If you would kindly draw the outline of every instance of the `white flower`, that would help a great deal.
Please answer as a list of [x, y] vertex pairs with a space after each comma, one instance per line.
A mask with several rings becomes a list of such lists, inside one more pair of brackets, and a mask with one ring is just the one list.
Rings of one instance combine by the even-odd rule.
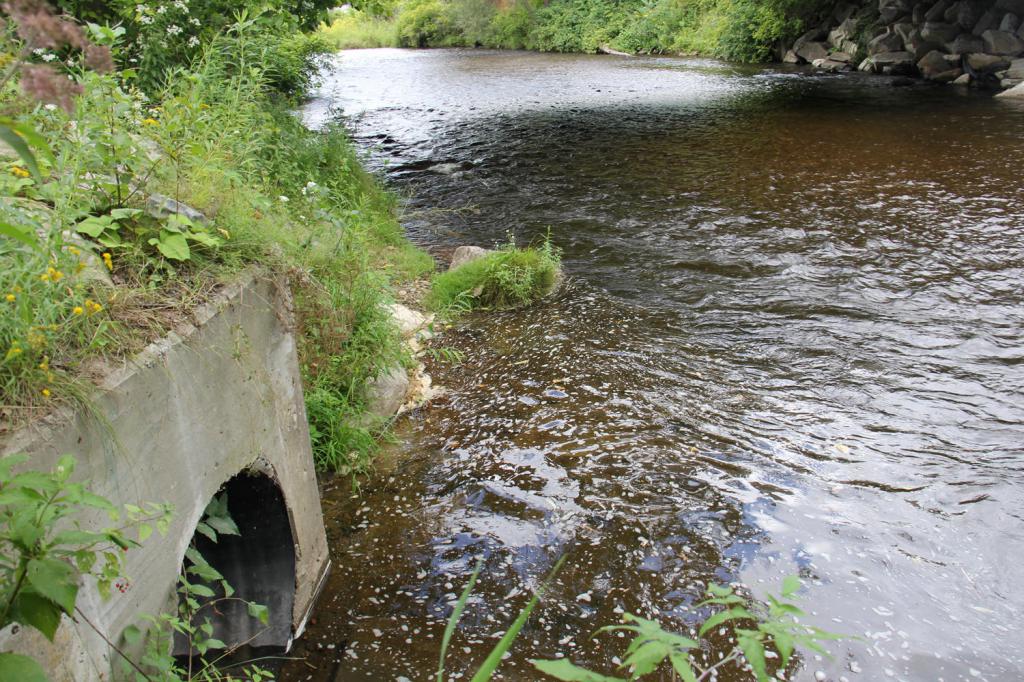
[[46, 62], [51, 62], [55, 60], [57, 56], [51, 53], [48, 53], [41, 56], [41, 59]]
[[197, 27], [201, 25], [201, 23], [199, 19], [195, 17], [190, 17], [189, 22]]
[[167, 27], [166, 31], [168, 35], [173, 36], [183, 33], [183, 28], [173, 24]]
[[147, 9], [147, 7], [143, 4], [137, 4], [135, 8], [137, 13], [141, 15], [145, 13]]
[[151, 16], [144, 15], [139, 18], [140, 23], [144, 24], [142, 25], [147, 25], [152, 24], [154, 20]]
[[44, 109], [48, 111], [54, 111], [58, 108], [55, 104], [50, 103], [45, 105], [44, 104]]
[[188, 7], [185, 3], [180, 0], [176, 0], [174, 3], [175, 7], [182, 11], [186, 12], [188, 11]]
[[158, 10], [156, 10], [158, 14], [163, 14], [167, 11], [166, 7], [161, 5], [161, 6], [156, 9]]
[[188, 46], [192, 47], [196, 47], [200, 44], [200, 40], [195, 36], [191, 36], [187, 42]]
[[286, 196], [282, 195], [278, 197], [279, 201], [283, 203], [287, 203], [290, 199]]

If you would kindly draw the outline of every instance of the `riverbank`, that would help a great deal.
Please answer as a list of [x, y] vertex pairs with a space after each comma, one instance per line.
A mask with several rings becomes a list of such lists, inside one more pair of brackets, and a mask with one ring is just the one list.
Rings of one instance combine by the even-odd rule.
[[1017, 0], [865, 0], [857, 2], [760, 3], [750, 7], [742, 3], [709, 3], [695, 7], [667, 1], [654, 5], [554, 2], [540, 8], [527, 3], [490, 5], [487, 1], [437, 0], [427, 3], [413, 0], [390, 5], [379, 14], [349, 10], [334, 12], [331, 24], [321, 26], [320, 35], [336, 49], [379, 47], [478, 47], [560, 52], [600, 52], [623, 56], [643, 54], [702, 55], [740, 62], [780, 61], [793, 64], [808, 64], [828, 72], [858, 70], [994, 90], [1007, 90], [1024, 82], [1024, 5]]

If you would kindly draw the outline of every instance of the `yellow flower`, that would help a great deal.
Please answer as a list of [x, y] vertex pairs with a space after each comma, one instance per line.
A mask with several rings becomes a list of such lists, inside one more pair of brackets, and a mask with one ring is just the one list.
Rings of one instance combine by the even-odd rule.
[[52, 267], [49, 267], [46, 273], [40, 276], [41, 281], [48, 281], [57, 282], [61, 280], [64, 276], [62, 272]]
[[79, 249], [73, 246], [69, 246], [68, 249], [69, 253], [73, 255], [77, 256], [81, 253]]
[[51, 392], [48, 388], [43, 388], [41, 392], [44, 397], [48, 398], [51, 396]]
[[5, 298], [9, 302], [14, 302], [16, 299], [16, 295], [12, 293], [8, 293]]
[[49, 371], [49, 368], [48, 359], [44, 359], [39, 365], [39, 369], [45, 371]]
[[19, 166], [13, 166], [11, 169], [11, 173], [17, 177], [24, 178], [30, 177], [30, 172], [23, 168]]
[[23, 353], [23, 349], [21, 348], [15, 343], [7, 352], [5, 357], [5, 361], [8, 361], [14, 358]]
[[103, 310], [103, 307], [90, 299], [86, 299], [84, 303], [85, 307], [90, 315], [97, 313]]
[[74, 315], [82, 315], [84, 311], [84, 309], [80, 306], [75, 306], [72, 311]]
[[152, 126], [158, 126], [159, 122], [155, 119], [151, 118], [147, 118], [142, 121], [143, 125]]
[[112, 258], [110, 252], [103, 252], [102, 257], [105, 264], [109, 271], [113, 270]]

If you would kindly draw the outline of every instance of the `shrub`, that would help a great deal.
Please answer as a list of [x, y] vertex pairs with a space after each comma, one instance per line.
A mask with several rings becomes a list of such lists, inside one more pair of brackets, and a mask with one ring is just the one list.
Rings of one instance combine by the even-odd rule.
[[457, 33], [450, 11], [450, 5], [440, 0], [411, 0], [399, 8], [396, 27], [399, 45], [405, 47], [414, 47], [443, 46], [452, 44]]
[[351, 11], [337, 16], [330, 24], [321, 26], [319, 36], [334, 49], [397, 47], [399, 43], [396, 25], [394, 21], [358, 11]]
[[511, 308], [530, 304], [552, 291], [560, 275], [560, 254], [547, 238], [540, 247], [518, 248], [512, 243], [494, 252], [434, 277], [427, 303], [432, 309], [453, 316], [477, 307], [500, 308]]

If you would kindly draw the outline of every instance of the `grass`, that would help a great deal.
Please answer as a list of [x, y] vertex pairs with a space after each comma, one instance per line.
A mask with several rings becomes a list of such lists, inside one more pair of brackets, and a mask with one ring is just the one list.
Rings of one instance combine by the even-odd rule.
[[398, 34], [395, 22], [353, 10], [347, 13], [338, 15], [329, 25], [321, 25], [319, 35], [336, 50], [362, 48], [398, 47]]
[[512, 243], [482, 257], [468, 262], [453, 270], [435, 275], [425, 303], [433, 310], [451, 316], [477, 308], [505, 309], [528, 305], [553, 291], [560, 275], [560, 254], [547, 237], [539, 247], [518, 248]]
[[[2, 425], [9, 426], [66, 402], [81, 402], [91, 389], [84, 369], [94, 357], [121, 358], [161, 335], [238, 272], [254, 264], [289, 278], [296, 298], [298, 348], [316, 461], [321, 468], [354, 474], [368, 469], [382, 429], [363, 420], [367, 380], [408, 359], [400, 337], [384, 306], [394, 300], [394, 286], [433, 271], [433, 259], [407, 242], [396, 216], [396, 199], [362, 168], [342, 127], [312, 132], [291, 113], [295, 101], [281, 94], [277, 84], [303, 82], [303, 75], [284, 72], [274, 44], [240, 26], [205, 45], [201, 57], [166, 89], [145, 99], [123, 75], [86, 73], [74, 113], [40, 107], [21, 97], [13, 80], [0, 95], [2, 111], [46, 137], [52, 153], [39, 155], [39, 175], [13, 161], [0, 171], [0, 221], [36, 238], [0, 240], [0, 400]], [[146, 194], [161, 193], [204, 212], [210, 224], [184, 226], [144, 215]], [[160, 248], [169, 233], [186, 234], [187, 258], [172, 258]], [[103, 234], [75, 234], [83, 220], [106, 221]], [[109, 273], [111, 284], [90, 274]]]

